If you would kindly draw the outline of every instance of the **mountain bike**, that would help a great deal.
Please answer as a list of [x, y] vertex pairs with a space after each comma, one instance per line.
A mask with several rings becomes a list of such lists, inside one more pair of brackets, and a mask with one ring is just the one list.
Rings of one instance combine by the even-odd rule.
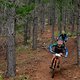
[[59, 68], [60, 63], [59, 58], [63, 56], [63, 55], [56, 53], [55, 56], [53, 65], [52, 72], [52, 77], [53, 79], [55, 74], [56, 68]]

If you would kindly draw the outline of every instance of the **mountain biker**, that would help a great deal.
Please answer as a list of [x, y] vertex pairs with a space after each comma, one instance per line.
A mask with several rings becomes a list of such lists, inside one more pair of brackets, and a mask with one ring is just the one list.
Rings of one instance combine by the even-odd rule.
[[58, 37], [58, 39], [60, 39], [64, 41], [62, 42], [67, 42], [68, 38], [68, 37], [64, 30], [62, 32]]
[[65, 44], [66, 41], [67, 43], [68, 37], [65, 31], [63, 30], [62, 29], [62, 33], [59, 35], [57, 40], [62, 40], [65, 47], [65, 53], [66, 53], [65, 57], [69, 56], [68, 55], [68, 49]]
[[[57, 43], [54, 43], [49, 46], [49, 50], [51, 54], [52, 53], [53, 56], [52, 59], [50, 68], [52, 69], [55, 57], [56, 52], [57, 53], [61, 55], [62, 56], [65, 50], [65, 45], [64, 45], [62, 40], [58, 40]], [[59, 69], [60, 58], [58, 60], [58, 66], [57, 66]]]

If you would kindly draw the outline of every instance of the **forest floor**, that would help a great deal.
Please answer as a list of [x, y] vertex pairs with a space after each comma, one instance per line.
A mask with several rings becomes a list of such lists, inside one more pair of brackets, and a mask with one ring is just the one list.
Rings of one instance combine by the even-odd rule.
[[[51, 71], [49, 67], [51, 63], [51, 61], [52, 55], [47, 51], [47, 47], [50, 42], [51, 33], [50, 30], [46, 30], [40, 38], [42, 39], [42, 43], [40, 40], [41, 43], [39, 44], [38, 49], [33, 51], [30, 47], [30, 49], [27, 48], [23, 49], [16, 54], [16, 77], [14, 78], [4, 78], [3, 80], [80, 80], [80, 67], [76, 65], [77, 59], [77, 55], [76, 48], [75, 39], [74, 37], [70, 37], [66, 45], [67, 46], [69, 50], [69, 54], [67, 58], [63, 58], [61, 66], [61, 69], [60, 70], [56, 70], [56, 71], [55, 75], [53, 79], [51, 77], [52, 73], [51, 75]], [[1, 55], [0, 62], [0, 74], [4, 73], [4, 72], [6, 69], [6, 59], [2, 56]], [[1, 80], [3, 79], [0, 79]]]

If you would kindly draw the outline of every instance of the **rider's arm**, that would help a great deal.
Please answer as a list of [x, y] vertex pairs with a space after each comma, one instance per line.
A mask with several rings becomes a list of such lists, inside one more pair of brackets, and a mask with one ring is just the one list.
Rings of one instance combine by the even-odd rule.
[[61, 34], [59, 34], [58, 37], [61, 37]]
[[50, 45], [49, 50], [50, 48], [50, 52], [53, 52], [53, 45]]
[[65, 47], [65, 57], [68, 57], [68, 49], [69, 48]]
[[49, 46], [49, 50], [52, 54], [56, 45], [56, 43], [52, 44]]
[[63, 49], [63, 53], [65, 53], [65, 57], [69, 56], [68, 55], [68, 48], [63, 45], [62, 48]]
[[62, 39], [62, 34], [59, 34], [58, 39]]
[[65, 41], [69, 40], [68, 39], [68, 37], [66, 33], [65, 35]]

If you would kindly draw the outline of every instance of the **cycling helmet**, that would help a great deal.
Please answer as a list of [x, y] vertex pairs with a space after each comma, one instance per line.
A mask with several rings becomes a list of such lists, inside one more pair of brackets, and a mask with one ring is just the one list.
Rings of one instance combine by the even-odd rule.
[[63, 29], [62, 34], [65, 34], [65, 31]]

